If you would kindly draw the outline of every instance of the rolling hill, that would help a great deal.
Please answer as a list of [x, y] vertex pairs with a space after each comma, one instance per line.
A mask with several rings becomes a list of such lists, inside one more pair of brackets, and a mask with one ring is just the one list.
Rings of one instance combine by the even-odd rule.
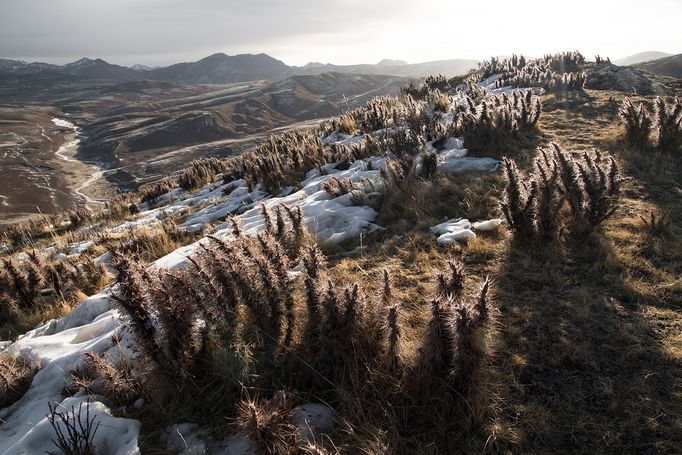
[[[407, 79], [389, 76], [324, 73], [325, 74], [294, 76], [274, 83], [252, 82], [227, 85], [200, 86], [203, 91], [187, 93], [180, 91], [177, 96], [158, 99], [157, 84], [170, 84], [150, 81], [147, 86], [139, 87], [139, 81], [120, 84], [107, 89], [107, 93], [123, 97], [134, 83], [138, 100], [128, 102], [124, 105], [96, 110], [96, 114], [83, 115], [78, 123], [82, 125], [85, 138], [80, 151], [86, 159], [107, 162], [113, 168], [125, 167], [125, 175], [118, 173], [116, 179], [118, 184], [134, 187], [138, 181], [156, 177], [202, 154], [225, 156], [234, 152], [232, 145], [255, 140], [272, 129], [337, 115], [343, 110], [361, 105], [376, 95], [396, 94]], [[150, 161], [156, 163], [164, 162], [164, 166], [149, 166]], [[184, 149], [183, 155], [174, 153], [179, 149]]]
[[180, 63], [166, 67], [146, 71], [143, 77], [151, 79], [188, 83], [200, 83], [207, 84], [239, 82], [257, 80], [281, 80], [293, 74], [293, 69], [281, 61], [264, 54], [246, 54], [231, 56], [221, 53], [217, 53], [195, 62], [187, 63]]
[[[9, 176], [0, 182], [1, 221], [29, 216], [37, 210], [48, 213], [71, 207], [82, 199], [70, 190], [85, 184], [96, 166], [100, 176], [88, 183], [92, 197], [105, 200], [113, 189], [133, 189], [141, 183], [161, 177], [184, 167], [194, 159], [207, 156], [226, 157], [262, 140], [274, 129], [307, 128], [309, 124], [339, 114], [342, 110], [362, 105], [374, 96], [394, 94], [410, 79], [391, 76], [332, 73], [293, 76], [273, 83], [261, 80], [224, 84], [195, 84], [139, 79], [121, 81], [84, 78], [106, 67], [96, 61], [83, 61], [78, 65], [70, 65], [68, 70], [81, 76], [61, 72], [15, 73], [0, 73], [0, 174]], [[54, 125], [53, 118], [65, 119], [78, 126], [79, 147], [66, 159], [59, 152], [61, 146], [74, 140], [74, 130]]]
[[656, 60], [638, 64], [637, 67], [659, 76], [668, 76], [682, 79], [682, 54], [678, 54]]
[[462, 59], [441, 60], [412, 64], [398, 60], [388, 60], [384, 59], [377, 64], [341, 65], [310, 63], [302, 68], [305, 71], [316, 72], [328, 71], [346, 73], [371, 74], [382, 74], [409, 77], [421, 77], [433, 74], [443, 74], [447, 76], [453, 76], [467, 73], [471, 69], [477, 67], [478, 60]]
[[614, 61], [613, 63], [620, 66], [628, 66], [635, 65], [640, 63], [653, 61], [673, 55], [668, 53], [657, 51], [647, 51], [628, 56]]

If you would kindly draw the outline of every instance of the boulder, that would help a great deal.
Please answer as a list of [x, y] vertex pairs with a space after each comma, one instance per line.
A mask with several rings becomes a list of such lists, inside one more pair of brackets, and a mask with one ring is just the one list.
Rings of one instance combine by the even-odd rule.
[[633, 94], [638, 94], [643, 95], [652, 93], [651, 81], [638, 69], [630, 67], [622, 67], [611, 64], [607, 64], [596, 68], [588, 74], [585, 87], [589, 89], [604, 90], [615, 90]]

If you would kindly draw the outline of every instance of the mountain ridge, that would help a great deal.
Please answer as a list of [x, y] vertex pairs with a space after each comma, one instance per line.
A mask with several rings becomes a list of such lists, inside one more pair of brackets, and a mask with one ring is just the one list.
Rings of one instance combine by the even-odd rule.
[[620, 66], [629, 66], [636, 65], [642, 63], [656, 60], [674, 55], [669, 53], [658, 51], [644, 51], [615, 60], [613, 63]]
[[338, 65], [327, 63], [311, 62], [303, 66], [291, 66], [265, 53], [228, 55], [224, 53], [215, 53], [194, 62], [181, 62], [166, 66], [152, 68], [138, 64], [131, 67], [113, 64], [102, 59], [84, 57], [73, 62], [61, 65], [5, 59], [0, 59], [0, 73], [16, 75], [48, 75], [52, 76], [67, 75], [85, 79], [95, 79], [125, 81], [145, 79], [183, 83], [208, 84], [219, 84], [261, 80], [280, 81], [292, 76], [330, 72], [408, 77], [422, 77], [432, 74], [442, 73], [448, 76], [463, 74], [477, 65], [478, 61], [470, 59], [458, 59], [440, 60], [410, 64], [401, 60], [384, 59], [375, 64]]
[[645, 62], [635, 65], [638, 69], [645, 70], [658, 76], [668, 76], [682, 79], [682, 54], [678, 54], [652, 61]]

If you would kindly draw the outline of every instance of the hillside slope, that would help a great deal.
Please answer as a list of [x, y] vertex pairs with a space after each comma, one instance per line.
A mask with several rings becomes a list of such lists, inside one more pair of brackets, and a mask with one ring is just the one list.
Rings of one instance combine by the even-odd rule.
[[[6, 372], [0, 385], [0, 453], [55, 451], [53, 419], [72, 421], [85, 414], [100, 428], [89, 438], [80, 429], [75, 437], [115, 453], [349, 454], [476, 453], [528, 454], [676, 453], [682, 442], [681, 350], [682, 252], [682, 130], [664, 147], [654, 132], [633, 146], [618, 115], [631, 92], [585, 89], [584, 57], [571, 51], [528, 62], [487, 60], [467, 84], [436, 77], [396, 97], [382, 97], [311, 129], [281, 132], [230, 160], [198, 160], [181, 173], [119, 197], [105, 210], [65, 214], [7, 231], [0, 277], [8, 284], [2, 297], [0, 363]], [[568, 68], [571, 72], [535, 71], [537, 67]], [[651, 104], [653, 96], [638, 96], [630, 101]]]
[[[76, 205], [85, 198], [74, 190], [105, 203], [119, 189], [134, 189], [141, 183], [158, 178], [183, 168], [195, 158], [210, 156], [227, 157], [263, 139], [275, 128], [309, 127], [305, 122], [321, 120], [362, 104], [374, 96], [395, 94], [407, 80], [395, 77], [334, 74], [298, 76], [271, 84], [263, 81], [223, 85], [195, 85], [145, 80], [133, 80], [125, 82], [87, 81], [61, 75], [56, 79], [34, 76], [0, 78], [0, 105], [9, 106], [0, 112], [0, 146], [0, 169], [13, 177], [0, 183], [0, 194], [4, 203], [0, 221], [36, 215], [40, 212], [50, 214]], [[79, 144], [70, 161], [60, 158], [60, 147], [71, 141], [73, 130], [56, 126], [52, 121], [53, 117], [68, 120], [79, 127]], [[46, 117], [44, 112], [52, 112], [52, 117]]]
[[645, 62], [649, 62], [663, 58], [672, 56], [673, 54], [663, 52], [655, 51], [648, 51], [631, 55], [614, 61], [613, 63], [620, 66], [630, 66]]
[[682, 80], [682, 54], [681, 54], [671, 56], [648, 62], [637, 64], [637, 68], [645, 70], [657, 75], [674, 77]]

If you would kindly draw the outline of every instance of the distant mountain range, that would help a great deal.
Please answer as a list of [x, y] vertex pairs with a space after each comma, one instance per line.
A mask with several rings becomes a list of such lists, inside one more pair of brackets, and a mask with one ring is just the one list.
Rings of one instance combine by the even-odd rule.
[[7, 75], [25, 75], [68, 76], [84, 79], [127, 81], [143, 79], [198, 84], [219, 84], [260, 80], [279, 81], [292, 76], [334, 72], [349, 74], [362, 74], [410, 77], [420, 77], [438, 73], [450, 76], [464, 74], [469, 70], [476, 67], [478, 61], [463, 59], [444, 60], [412, 64], [399, 60], [383, 60], [376, 64], [342, 65], [311, 63], [301, 67], [291, 66], [266, 54], [243, 54], [231, 56], [221, 53], [217, 53], [195, 62], [181, 63], [159, 68], [151, 68], [141, 65], [129, 67], [112, 64], [100, 59], [83, 58], [75, 62], [63, 65], [57, 65], [42, 63], [29, 63], [13, 60], [0, 59], [0, 73]]
[[630, 66], [663, 58], [673, 55], [668, 53], [657, 51], [647, 51], [624, 57], [613, 62], [613, 63], [619, 66]]
[[376, 64], [341, 65], [310, 63], [303, 67], [303, 71], [320, 72], [333, 72], [359, 74], [389, 75], [407, 77], [421, 77], [433, 74], [442, 74], [448, 76], [452, 76], [465, 74], [471, 69], [475, 69], [478, 64], [477, 60], [456, 59], [435, 61], [413, 64], [409, 64], [403, 61], [397, 60], [388, 60], [385, 59]]

